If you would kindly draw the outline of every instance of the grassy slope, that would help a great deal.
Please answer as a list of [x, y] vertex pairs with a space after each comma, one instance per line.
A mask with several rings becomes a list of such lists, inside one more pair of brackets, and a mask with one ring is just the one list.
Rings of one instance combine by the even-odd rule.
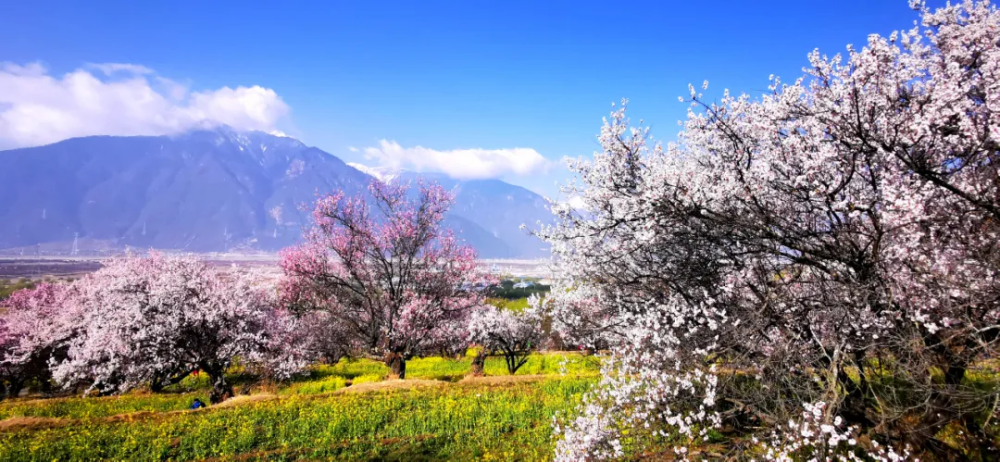
[[[553, 414], [572, 408], [586, 388], [595, 381], [596, 361], [574, 355], [534, 355], [521, 377], [505, 377], [501, 359], [487, 363], [487, 372], [498, 376], [452, 382], [469, 371], [469, 359], [449, 360], [438, 358], [415, 359], [408, 364], [408, 381], [378, 383], [385, 375], [385, 366], [367, 360], [345, 361], [336, 366], [318, 366], [311, 377], [246, 399], [200, 411], [184, 411], [194, 397], [205, 398], [199, 377], [186, 382], [177, 393], [157, 395], [141, 394], [101, 398], [77, 398], [19, 401], [0, 404], [0, 449], [0, 460], [69, 460], [92, 459], [139, 460], [189, 460], [202, 458], [288, 460], [294, 459], [391, 460], [543, 460], [551, 457], [550, 425]], [[558, 375], [564, 369], [574, 376]]]

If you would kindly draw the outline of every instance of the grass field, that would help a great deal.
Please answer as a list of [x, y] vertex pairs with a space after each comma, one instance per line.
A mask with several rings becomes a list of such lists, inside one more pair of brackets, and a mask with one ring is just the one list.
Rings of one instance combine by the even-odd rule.
[[132, 394], [116, 397], [35, 399], [0, 402], [0, 460], [186, 460], [201, 459], [230, 460], [444, 460], [545, 460], [552, 457], [551, 421], [554, 414], [573, 408], [585, 390], [596, 381], [597, 360], [573, 354], [535, 354], [516, 377], [506, 376], [502, 358], [490, 358], [486, 365], [487, 378], [462, 379], [469, 371], [470, 359], [423, 358], [409, 361], [406, 381], [385, 381], [386, 366], [369, 360], [345, 360], [333, 366], [316, 366], [308, 378], [254, 389], [251, 394], [202, 410], [186, 410], [196, 396], [204, 401], [208, 392], [202, 378], [190, 378], [168, 394]]

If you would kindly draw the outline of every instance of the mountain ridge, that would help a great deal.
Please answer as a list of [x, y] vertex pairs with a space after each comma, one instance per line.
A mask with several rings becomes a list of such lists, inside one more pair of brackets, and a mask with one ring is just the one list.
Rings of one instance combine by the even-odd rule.
[[[206, 252], [246, 249], [270, 251], [295, 243], [309, 220], [309, 214], [299, 206], [315, 201], [316, 194], [342, 188], [348, 195], [362, 192], [373, 176], [318, 148], [308, 146], [294, 138], [260, 132], [240, 132], [225, 126], [160, 136], [94, 136], [68, 139], [49, 145], [0, 151], [0, 245], [1, 249], [75, 242], [118, 248], [128, 246]], [[528, 190], [502, 182], [460, 181], [426, 174], [400, 173], [407, 179], [418, 177], [433, 178], [458, 194], [445, 223], [485, 258], [542, 257], [548, 255], [541, 241], [517, 229], [520, 223], [532, 223], [548, 213], [544, 199]], [[493, 197], [503, 193], [512, 199]]]

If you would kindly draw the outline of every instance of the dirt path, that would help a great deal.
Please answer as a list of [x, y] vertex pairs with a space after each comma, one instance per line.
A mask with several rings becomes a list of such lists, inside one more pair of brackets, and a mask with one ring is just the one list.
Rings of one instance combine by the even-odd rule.
[[361, 393], [390, 390], [409, 389], [444, 386], [451, 384], [451, 382], [438, 380], [418, 379], [409, 379], [401, 380], [398, 379], [394, 380], [386, 380], [375, 382], [368, 382], [350, 386], [337, 390], [332, 394], [345, 393]]
[[[270, 393], [256, 393], [258, 394], [242, 395], [236, 396], [216, 405], [206, 407], [205, 409], [216, 408], [214, 409], [232, 407], [255, 403], [280, 399], [280, 396]], [[185, 412], [183, 411], [173, 411], [176, 412]]]

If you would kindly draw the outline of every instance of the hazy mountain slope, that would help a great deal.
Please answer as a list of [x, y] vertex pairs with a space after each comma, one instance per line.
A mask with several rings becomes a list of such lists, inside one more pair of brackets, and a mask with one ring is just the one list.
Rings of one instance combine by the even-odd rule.
[[[198, 251], [223, 251], [244, 248], [275, 250], [296, 242], [311, 218], [303, 208], [314, 201], [317, 194], [340, 189], [351, 195], [363, 191], [372, 177], [344, 163], [338, 158], [291, 138], [257, 132], [243, 133], [223, 128], [156, 137], [91, 137], [70, 139], [48, 146], [0, 151], [0, 249], [61, 242], [67, 251], [75, 235], [85, 242], [100, 242], [117, 247], [131, 246]], [[455, 189], [459, 195], [446, 223], [485, 257], [512, 257], [539, 256], [540, 243], [527, 243], [512, 223], [533, 222], [538, 214], [538, 195], [502, 182], [455, 182], [444, 177], [434, 177], [446, 187]]]
[[548, 245], [525, 230], [519, 229], [523, 223], [529, 230], [537, 229], [539, 221], [547, 223], [551, 221], [552, 216], [543, 197], [527, 189], [498, 180], [454, 180], [442, 174], [404, 172], [397, 175], [400, 179], [412, 181], [419, 178], [434, 181], [455, 192], [456, 199], [450, 213], [463, 218], [477, 225], [488, 233], [509, 245], [513, 255], [524, 257], [544, 257], [549, 255]]
[[[370, 179], [336, 158], [292, 139], [257, 133], [239, 133], [224, 129], [191, 132], [176, 136], [144, 137], [94, 137], [71, 139], [53, 145], [0, 152], [0, 235], [0, 248], [72, 239], [75, 233], [90, 239], [113, 241], [121, 245], [211, 251], [224, 250], [245, 244], [272, 250], [295, 241], [306, 218], [297, 204], [313, 202], [316, 192], [337, 188], [356, 194]], [[269, 212], [276, 204], [282, 207], [281, 222], [276, 221]]]

